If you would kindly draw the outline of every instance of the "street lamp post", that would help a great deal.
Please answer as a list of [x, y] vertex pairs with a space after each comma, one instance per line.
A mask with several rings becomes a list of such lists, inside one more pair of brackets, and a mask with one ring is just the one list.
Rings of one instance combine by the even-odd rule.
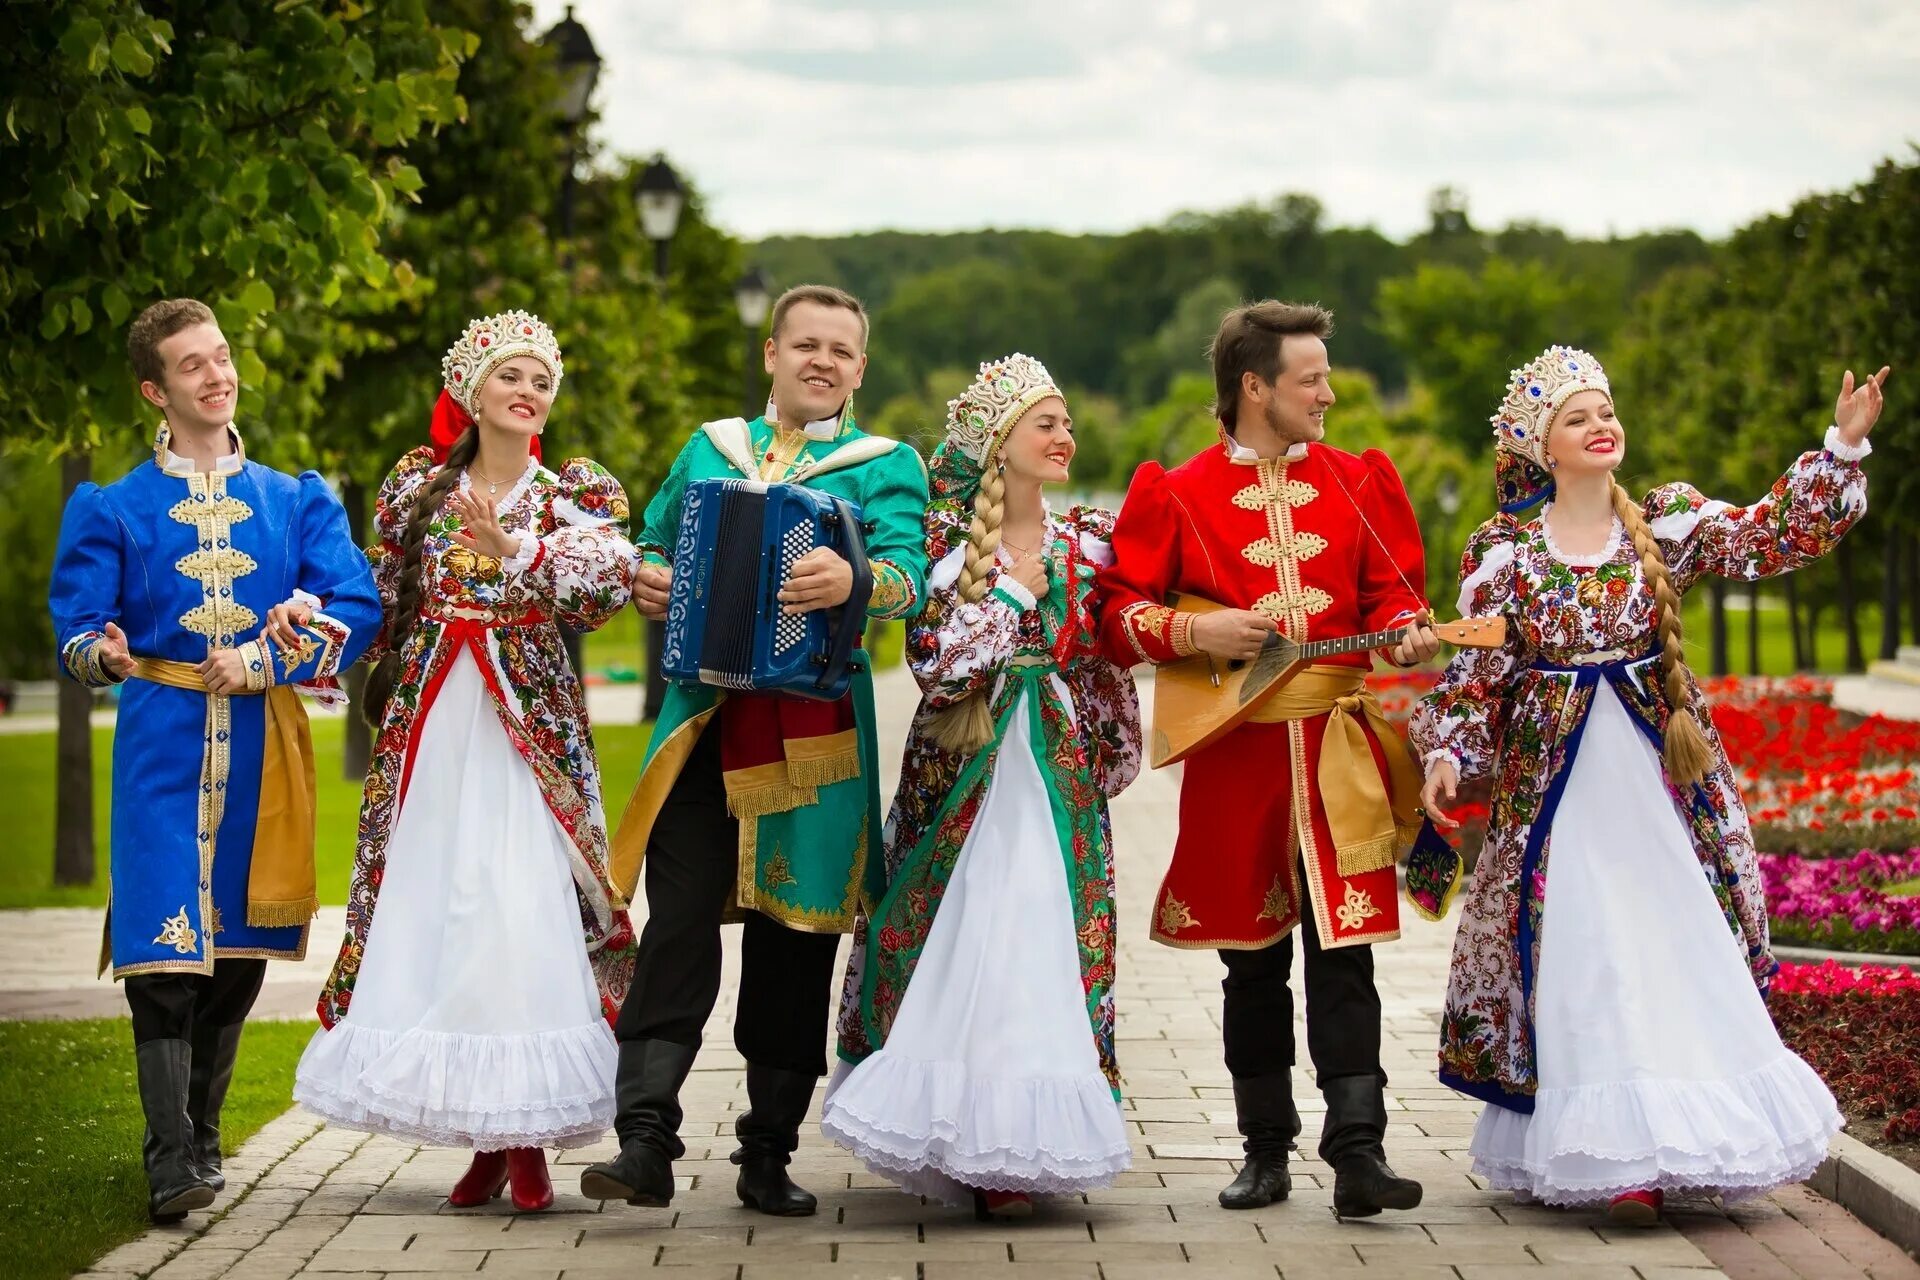
[[[643, 234], [654, 243], [656, 283], [662, 297], [666, 294], [669, 272], [669, 247], [685, 205], [685, 189], [677, 174], [661, 155], [656, 153], [639, 177], [633, 190]], [[646, 651], [644, 666], [646, 677], [644, 716], [657, 721], [664, 700], [666, 682], [658, 661], [665, 644], [665, 623], [650, 620], [645, 627]]]
[[[586, 29], [574, 18], [574, 6], [568, 4], [563, 19], [539, 38], [541, 44], [554, 50], [561, 84], [553, 103], [556, 124], [566, 138], [565, 157], [558, 202], [559, 230], [562, 245], [563, 265], [570, 266], [575, 223], [576, 170], [579, 157], [580, 130], [588, 114], [590, 102], [603, 63]], [[585, 681], [581, 633], [563, 624], [560, 628], [565, 651], [576, 676]]]
[[758, 266], [751, 266], [734, 284], [734, 298], [747, 340], [747, 348], [744, 366], [744, 416], [751, 420], [760, 414], [763, 403], [760, 393], [761, 381], [755, 358], [759, 351], [761, 327], [766, 321], [772, 302], [770, 281]]
[[562, 86], [554, 102], [554, 110], [559, 126], [567, 137], [566, 167], [562, 177], [559, 204], [561, 238], [571, 240], [574, 229], [575, 168], [577, 164], [579, 130], [586, 117], [602, 64], [588, 32], [574, 17], [574, 6], [568, 5], [563, 19], [541, 37], [540, 44], [554, 49]]

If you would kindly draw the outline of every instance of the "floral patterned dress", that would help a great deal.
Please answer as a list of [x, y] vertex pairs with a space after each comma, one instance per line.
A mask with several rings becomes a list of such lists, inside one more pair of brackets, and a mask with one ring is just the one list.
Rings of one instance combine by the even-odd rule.
[[[1475, 1168], [1494, 1184], [1558, 1203], [1590, 1202], [1640, 1188], [1709, 1190], [1733, 1198], [1804, 1177], [1823, 1155], [1840, 1116], [1819, 1077], [1779, 1042], [1764, 1009], [1764, 990], [1774, 970], [1757, 859], [1736, 779], [1696, 684], [1688, 694], [1715, 761], [1704, 781], [1683, 793], [1666, 779], [1659, 753], [1670, 711], [1660, 681], [1655, 603], [1620, 521], [1602, 553], [1582, 558], [1555, 548], [1545, 514], [1525, 522], [1499, 515], [1476, 531], [1462, 560], [1461, 616], [1506, 615], [1510, 638], [1501, 650], [1459, 652], [1410, 723], [1410, 738], [1423, 759], [1451, 758], [1463, 779], [1491, 776], [1494, 806], [1455, 939], [1439, 1054], [1442, 1082], [1489, 1103], [1473, 1141]], [[1865, 511], [1865, 478], [1856, 458], [1830, 433], [1826, 450], [1805, 453], [1757, 504], [1737, 508], [1677, 483], [1654, 490], [1643, 510], [1679, 591], [1709, 572], [1749, 581], [1799, 568], [1826, 553]]]
[[[822, 1124], [829, 1134], [910, 1192], [964, 1204], [969, 1188], [1068, 1193], [1108, 1184], [1131, 1160], [1119, 1110], [1114, 1034], [1115, 917], [1107, 800], [1134, 779], [1141, 754], [1138, 700], [1129, 673], [1096, 654], [1088, 603], [1095, 571], [1110, 559], [1111, 514], [1083, 508], [1047, 520], [1050, 592], [1038, 602], [1008, 575], [1005, 550], [985, 598], [966, 604], [956, 592], [966, 527], [929, 518], [929, 604], [908, 635], [908, 659], [925, 693], [907, 745], [898, 794], [885, 829], [886, 891], [857, 931], [840, 1018], [840, 1069], [830, 1089]], [[992, 698], [996, 735], [984, 749], [962, 759], [928, 736], [928, 717], [968, 695]]]
[[[635, 935], [606, 875], [607, 841], [601, 791], [580, 684], [567, 664], [556, 622], [590, 631], [612, 618], [628, 601], [638, 554], [623, 535], [628, 503], [619, 483], [589, 459], [572, 459], [556, 473], [529, 459], [526, 472], [497, 503], [501, 526], [522, 548], [506, 561], [465, 549], [450, 538], [460, 522], [446, 505], [427, 530], [421, 615], [399, 654], [400, 671], [366, 775], [345, 942], [318, 1004], [322, 1026], [300, 1063], [295, 1097], [331, 1119], [351, 1126], [475, 1149], [592, 1142], [610, 1123], [615, 1046], [609, 1026], [631, 981]], [[438, 471], [424, 447], [403, 457], [382, 486], [375, 519], [381, 541], [370, 554], [382, 600], [390, 610], [398, 596], [404, 527], [415, 495]]]

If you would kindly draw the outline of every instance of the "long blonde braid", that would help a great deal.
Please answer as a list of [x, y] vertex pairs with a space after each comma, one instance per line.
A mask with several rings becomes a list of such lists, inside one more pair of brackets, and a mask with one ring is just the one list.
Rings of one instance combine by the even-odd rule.
[[[956, 591], [962, 603], [977, 603], [986, 595], [989, 576], [999, 549], [1004, 511], [1005, 478], [998, 465], [993, 465], [984, 475], [974, 497], [974, 509]], [[994, 726], [991, 690], [982, 688], [935, 712], [927, 722], [927, 732], [934, 742], [947, 751], [959, 754], [975, 753], [991, 740]]]
[[1713, 755], [1691, 705], [1691, 676], [1685, 661], [1682, 637], [1681, 599], [1659, 547], [1640, 506], [1616, 480], [1611, 485], [1611, 502], [1639, 556], [1642, 573], [1654, 595], [1658, 618], [1662, 680], [1670, 711], [1665, 735], [1664, 761], [1668, 777], [1674, 784], [1685, 787], [1699, 783], [1712, 768]]

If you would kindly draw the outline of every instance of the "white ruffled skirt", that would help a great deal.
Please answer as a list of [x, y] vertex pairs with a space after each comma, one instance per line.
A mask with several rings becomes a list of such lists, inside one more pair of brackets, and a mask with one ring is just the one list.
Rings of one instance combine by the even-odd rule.
[[550, 812], [533, 775], [506, 736], [469, 649], [459, 652], [423, 724], [409, 786], [388, 843], [384, 875], [347, 1016], [313, 1036], [297, 1068], [294, 1099], [334, 1123], [436, 1145], [485, 1150], [535, 1146], [574, 1147], [593, 1143], [608, 1129], [614, 1113], [615, 1039], [606, 1023], [585, 948], [564, 833]]
[[1843, 1122], [1832, 1096], [1813, 1069], [1781, 1043], [1664, 785], [1656, 753], [1608, 684], [1602, 680], [1553, 825], [1535, 997], [1539, 1084], [1531, 1116], [1489, 1105], [1480, 1117], [1471, 1145], [1474, 1169], [1493, 1184], [1554, 1204], [1597, 1202], [1639, 1188], [1743, 1198], [1810, 1176]]
[[841, 1063], [825, 1097], [822, 1127], [829, 1136], [910, 1193], [957, 1205], [970, 1204], [973, 1188], [1066, 1195], [1106, 1186], [1132, 1162], [1126, 1125], [1100, 1064], [1088, 1020], [1066, 873], [1046, 787], [1030, 742], [1031, 694], [1017, 704], [982, 805], [963, 847], [885, 1045], [856, 1066]]

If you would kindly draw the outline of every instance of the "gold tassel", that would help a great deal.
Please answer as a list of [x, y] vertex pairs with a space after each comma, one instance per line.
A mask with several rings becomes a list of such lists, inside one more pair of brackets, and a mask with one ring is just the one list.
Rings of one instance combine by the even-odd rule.
[[851, 749], [811, 759], [788, 759], [787, 770], [791, 784], [799, 788], [818, 788], [861, 777], [858, 746]]
[[728, 792], [728, 812], [737, 819], [745, 820], [767, 815], [786, 812], [815, 803], [817, 799], [817, 790], [811, 787], [800, 787], [787, 783], [777, 783]]
[[1396, 834], [1389, 834], [1337, 850], [1337, 868], [1341, 877], [1348, 878], [1392, 867], [1397, 861], [1401, 842]]
[[282, 902], [248, 902], [246, 914], [247, 926], [255, 928], [279, 928], [305, 925], [316, 915], [318, 906], [317, 895], [301, 899]]

